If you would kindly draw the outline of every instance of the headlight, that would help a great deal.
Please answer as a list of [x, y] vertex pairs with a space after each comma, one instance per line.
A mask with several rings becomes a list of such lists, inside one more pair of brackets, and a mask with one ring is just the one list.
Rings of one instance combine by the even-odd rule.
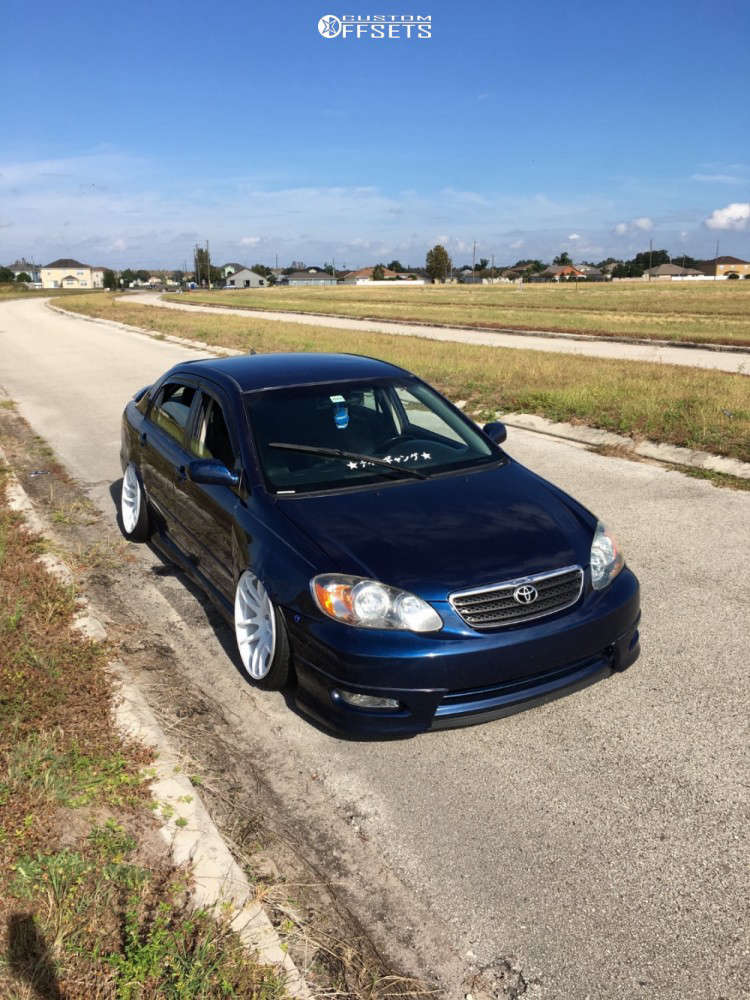
[[442, 619], [430, 605], [415, 595], [373, 580], [336, 574], [326, 574], [314, 578], [311, 582], [311, 591], [319, 609], [334, 620], [359, 627], [405, 630], [417, 632], [431, 632], [440, 630], [443, 625]]
[[618, 574], [624, 566], [624, 556], [618, 543], [602, 522], [598, 522], [591, 548], [590, 563], [592, 584], [595, 590], [604, 589]]

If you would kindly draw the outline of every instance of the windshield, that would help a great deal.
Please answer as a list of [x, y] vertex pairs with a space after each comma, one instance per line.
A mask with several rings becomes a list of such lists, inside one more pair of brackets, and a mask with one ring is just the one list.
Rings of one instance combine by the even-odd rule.
[[[367, 383], [358, 382], [275, 389], [246, 395], [246, 399], [254, 438], [262, 469], [270, 488], [279, 493], [293, 493], [356, 486], [398, 478], [399, 468], [404, 479], [410, 476], [409, 469], [427, 476], [497, 460], [498, 454], [471, 423], [454, 412], [431, 388], [418, 381], [379, 380]], [[346, 452], [346, 456], [315, 453], [315, 449]], [[280, 445], [301, 445], [300, 451]]]

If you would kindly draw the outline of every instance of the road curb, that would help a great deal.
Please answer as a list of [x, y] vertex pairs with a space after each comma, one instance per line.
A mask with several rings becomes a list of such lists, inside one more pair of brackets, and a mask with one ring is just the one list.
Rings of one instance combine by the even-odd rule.
[[739, 460], [679, 446], [636, 439], [604, 430], [563, 422], [555, 422], [533, 414], [497, 412], [496, 418], [509, 426], [557, 438], [574, 441], [594, 447], [601, 446], [618, 448], [640, 457], [652, 459], [666, 464], [713, 471], [745, 479], [750, 479], [750, 464]]
[[[750, 464], [731, 458], [669, 444], [636, 439], [604, 430], [565, 422], [555, 422], [534, 414], [512, 413], [505, 414], [498, 412], [495, 416], [510, 426], [557, 438], [574, 441], [592, 446], [607, 446], [620, 448], [639, 457], [648, 458], [667, 464], [717, 472], [750, 480]], [[47, 308], [66, 316], [106, 325], [203, 351], [229, 356], [241, 356], [244, 352], [234, 349], [218, 347], [201, 342], [149, 330], [117, 321], [87, 316], [65, 310], [46, 301]]]
[[[115, 723], [121, 731], [154, 749], [156, 754], [151, 785], [152, 795], [159, 808], [161, 822], [160, 833], [168, 846], [175, 866], [188, 865], [193, 875], [193, 906], [231, 915], [231, 926], [246, 947], [260, 963], [279, 967], [284, 974], [286, 994], [301, 1000], [311, 1000], [311, 994], [300, 972], [288, 954], [242, 869], [235, 860], [191, 781], [182, 768], [180, 755], [175, 751], [142, 694], [132, 680], [123, 662], [112, 660], [107, 665], [117, 681], [118, 695], [114, 708]], [[36, 509], [11, 467], [1, 446], [0, 460], [8, 469], [5, 489], [10, 508], [22, 515], [27, 526], [32, 532], [54, 540], [54, 534]], [[78, 599], [80, 609], [72, 626], [94, 641], [106, 641], [107, 633], [89, 601], [83, 596]], [[66, 584], [73, 585], [73, 576], [67, 564], [56, 554], [46, 553], [38, 558], [50, 573]]]
[[[279, 314], [288, 313], [301, 316], [312, 316], [331, 319], [348, 319], [399, 325], [411, 325], [466, 332], [476, 332], [519, 335], [532, 338], [536, 337], [564, 339], [587, 342], [633, 344], [642, 346], [673, 347], [714, 351], [721, 353], [736, 353], [747, 354], [750, 350], [750, 346], [717, 344], [712, 342], [707, 343], [644, 338], [589, 334], [582, 334], [564, 331], [523, 329], [509, 327], [477, 326], [465, 326], [460, 324], [412, 319], [395, 319], [378, 316], [349, 316], [342, 314], [285, 309], [277, 310]], [[270, 312], [275, 310], [261, 307], [239, 306], [221, 303], [189, 302], [179, 302], [164, 299], [176, 307], [189, 309], [207, 305], [239, 313]]]

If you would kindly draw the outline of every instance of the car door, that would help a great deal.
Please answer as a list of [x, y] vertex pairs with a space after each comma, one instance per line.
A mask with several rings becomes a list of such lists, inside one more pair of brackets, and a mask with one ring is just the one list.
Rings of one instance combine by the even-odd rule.
[[180, 379], [166, 381], [158, 390], [144, 422], [140, 438], [141, 471], [144, 487], [152, 505], [161, 516], [167, 531], [182, 549], [181, 531], [175, 500], [175, 484], [178, 477], [182, 475], [188, 458], [185, 439], [193, 405], [197, 400], [197, 390], [196, 386]]
[[[176, 480], [176, 494], [181, 518], [187, 530], [190, 557], [198, 570], [210, 584], [231, 602], [233, 598], [234, 586], [232, 539], [237, 506], [243, 502], [240, 489], [224, 485], [195, 483], [189, 477]], [[200, 397], [191, 424], [188, 443], [189, 460], [212, 459], [220, 461], [230, 469], [241, 474], [240, 450], [236, 430], [231, 429], [231, 419], [226, 401], [220, 401], [219, 394], [202, 384]]]

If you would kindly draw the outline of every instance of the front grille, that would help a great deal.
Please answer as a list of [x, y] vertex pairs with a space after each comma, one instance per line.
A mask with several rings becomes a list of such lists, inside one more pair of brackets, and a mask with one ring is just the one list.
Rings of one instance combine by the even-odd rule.
[[[573, 605], [581, 594], [583, 583], [583, 571], [578, 565], [547, 573], [524, 577], [481, 589], [452, 594], [449, 599], [451, 604], [467, 625], [476, 630], [482, 631], [522, 623], [563, 610]], [[537, 592], [537, 597], [532, 603], [526, 604], [519, 603], [514, 596], [516, 589], [530, 584]]]

